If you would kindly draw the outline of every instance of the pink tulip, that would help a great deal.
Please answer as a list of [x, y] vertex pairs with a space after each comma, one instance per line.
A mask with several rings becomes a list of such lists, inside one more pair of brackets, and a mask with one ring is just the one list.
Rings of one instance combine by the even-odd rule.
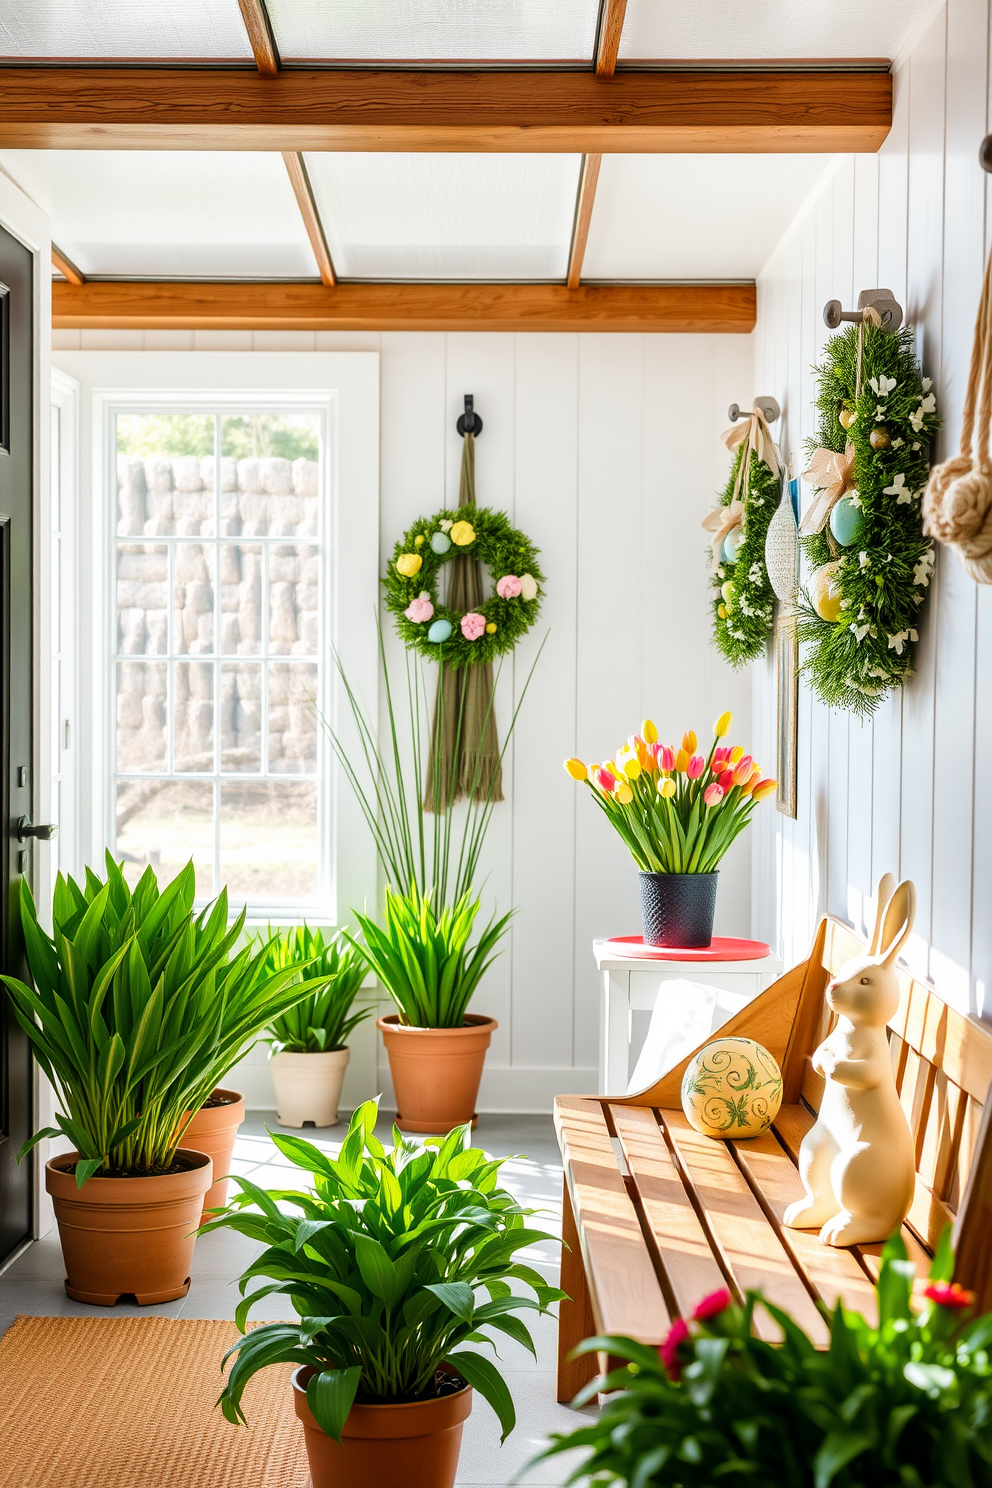
[[742, 775], [746, 766], [749, 771], [753, 764], [753, 758], [749, 755], [744, 755], [738, 762], [735, 768], [741, 771]]
[[698, 755], [693, 755], [688, 762], [686, 773], [690, 779], [698, 779], [703, 773], [705, 766], [705, 761], [703, 757]]
[[712, 782], [705, 790], [703, 794], [704, 802], [708, 808], [715, 805], [724, 797], [724, 789], [718, 782]]
[[506, 575], [499, 580], [496, 585], [496, 591], [499, 597], [506, 599], [520, 596], [522, 588], [521, 580], [515, 575]]
[[730, 754], [730, 748], [719, 748], [714, 751], [712, 766], [714, 772], [718, 771]]
[[719, 774], [718, 779], [719, 784], [724, 791], [729, 790], [734, 782], [734, 770], [726, 769]]
[[600, 768], [594, 772], [598, 784], [605, 792], [610, 793], [614, 791], [616, 784], [616, 777], [604, 768]]
[[662, 746], [659, 762], [659, 767], [664, 770], [669, 772], [674, 769], [675, 761], [675, 753], [673, 748], [669, 746]]

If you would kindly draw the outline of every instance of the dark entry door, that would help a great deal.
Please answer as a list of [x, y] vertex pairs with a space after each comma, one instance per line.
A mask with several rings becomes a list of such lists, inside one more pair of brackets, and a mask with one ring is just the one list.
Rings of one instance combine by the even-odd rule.
[[[18, 882], [31, 868], [31, 843], [19, 841], [17, 823], [23, 817], [30, 819], [32, 787], [32, 537], [33, 443], [32, 254], [0, 227], [0, 824], [4, 824], [0, 850], [0, 970], [25, 976], [18, 912]], [[10, 1014], [5, 995], [0, 990], [0, 1262], [32, 1234], [33, 1163], [15, 1164], [16, 1155], [31, 1131], [33, 1099], [30, 1047]]]

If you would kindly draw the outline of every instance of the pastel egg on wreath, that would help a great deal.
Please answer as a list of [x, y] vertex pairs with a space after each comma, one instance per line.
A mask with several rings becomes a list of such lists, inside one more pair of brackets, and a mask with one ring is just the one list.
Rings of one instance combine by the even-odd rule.
[[726, 605], [721, 603], [718, 607], [718, 611], [717, 611], [719, 618], [726, 619], [728, 615], [728, 611]]
[[453, 632], [453, 627], [451, 622], [443, 617], [432, 622], [427, 634], [430, 642], [440, 644], [448, 640]]
[[863, 524], [863, 516], [861, 510], [854, 500], [852, 496], [843, 496], [835, 504], [830, 514], [830, 529], [836, 541], [842, 546], [849, 546], [857, 540]]
[[432, 534], [430, 541], [431, 547], [434, 553], [440, 556], [448, 552], [452, 546], [451, 540], [446, 533], [438, 531]]
[[739, 525], [726, 534], [722, 547], [722, 556], [726, 562], [736, 562], [741, 538], [741, 531]]
[[537, 597], [538, 589], [538, 584], [534, 577], [528, 573], [520, 575], [520, 597], [526, 602], [532, 601]]
[[686, 1068], [681, 1087], [681, 1102], [686, 1118], [695, 1130], [706, 1136], [720, 1139], [758, 1137], [769, 1128], [780, 1110], [783, 1092], [781, 1071], [775, 1059], [765, 1047], [750, 1038], [729, 1036], [716, 1039], [699, 1051]]
[[418, 534], [415, 539], [415, 547], [419, 548], [422, 547], [425, 541], [425, 536], [422, 534]]
[[824, 565], [815, 571], [810, 580], [809, 595], [814, 608], [819, 616], [829, 622], [837, 622], [841, 611], [841, 597], [837, 581], [839, 566], [839, 560]]
[[856, 417], [855, 411], [844, 407], [839, 413], [838, 419], [842, 427], [847, 431], [854, 422]]
[[728, 580], [721, 585], [721, 594], [725, 602], [731, 604], [736, 594], [736, 589], [732, 581]]

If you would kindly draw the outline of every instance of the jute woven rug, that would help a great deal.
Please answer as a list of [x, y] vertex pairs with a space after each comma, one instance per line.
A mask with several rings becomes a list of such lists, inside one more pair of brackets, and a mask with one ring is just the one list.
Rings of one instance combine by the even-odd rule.
[[294, 1414], [290, 1381], [292, 1366], [274, 1366], [259, 1373], [249, 1385], [243, 1400], [248, 1428], [232, 1426], [214, 1406], [222, 1385], [221, 1358], [238, 1335], [234, 1323], [163, 1318], [18, 1317], [0, 1342], [0, 1485], [4, 1488], [305, 1488], [309, 1478], [302, 1430]]

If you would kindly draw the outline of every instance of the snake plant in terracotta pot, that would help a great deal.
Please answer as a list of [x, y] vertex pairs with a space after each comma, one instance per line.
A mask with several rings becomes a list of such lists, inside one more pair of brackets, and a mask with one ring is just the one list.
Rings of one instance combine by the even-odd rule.
[[[441, 728], [431, 734], [422, 662], [406, 654], [406, 699], [401, 707], [396, 704], [380, 629], [379, 642], [389, 732], [384, 740], [341, 672], [360, 752], [354, 760], [337, 732], [325, 722], [331, 745], [369, 826], [386, 880], [384, 915], [355, 914], [364, 939], [363, 953], [397, 1010], [378, 1020], [390, 1064], [401, 1129], [435, 1134], [475, 1119], [475, 1109], [486, 1053], [497, 1024], [493, 1017], [468, 1012], [468, 1006], [510, 925], [512, 913], [494, 913], [480, 931], [476, 925], [482, 902], [477, 883], [482, 848], [494, 807], [495, 771], [483, 787], [481, 753], [454, 826], [455, 771], [446, 795], [442, 793]], [[531, 667], [506, 731], [500, 755], [502, 761], [533, 673]], [[455, 757], [459, 754], [464, 711], [460, 704], [455, 715]], [[444, 668], [439, 669], [437, 716], [443, 717]]]
[[352, 1010], [367, 969], [364, 957], [335, 930], [326, 941], [321, 930], [311, 931], [305, 923], [281, 935], [271, 936], [265, 950], [266, 963], [274, 970], [292, 969], [296, 976], [321, 974], [328, 981], [269, 1024], [265, 1035], [273, 1041], [269, 1067], [272, 1073], [279, 1125], [300, 1128], [309, 1123], [319, 1128], [336, 1125], [342, 1084], [350, 1056], [348, 1040], [355, 1028], [370, 1015], [371, 1009]]
[[[302, 1190], [263, 1191], [242, 1177], [236, 1180], [242, 1191], [223, 1215], [203, 1226], [205, 1231], [228, 1227], [266, 1246], [241, 1276], [236, 1323], [244, 1334], [225, 1357], [233, 1360], [219, 1404], [231, 1422], [243, 1421], [242, 1394], [253, 1375], [270, 1364], [292, 1362], [295, 1410], [304, 1427], [313, 1488], [364, 1488], [377, 1484], [413, 1488], [453, 1488], [463, 1427], [477, 1389], [495, 1410], [505, 1438], [515, 1424], [514, 1404], [496, 1363], [471, 1345], [491, 1343], [501, 1334], [535, 1352], [521, 1312], [544, 1312], [563, 1295], [517, 1256], [524, 1247], [553, 1237], [527, 1226], [530, 1213], [497, 1183], [500, 1163], [470, 1145], [467, 1126], [421, 1146], [394, 1130], [394, 1148], [388, 1152], [374, 1135], [378, 1103], [369, 1101], [354, 1114], [338, 1160], [298, 1137], [272, 1133], [276, 1145], [307, 1179]], [[297, 1315], [293, 1321], [265, 1323], [246, 1332], [250, 1309], [273, 1294], [286, 1297]]]
[[273, 1014], [289, 1007], [312, 988], [288, 972], [272, 974], [249, 948], [234, 952], [243, 927], [244, 913], [229, 926], [226, 891], [197, 917], [192, 913], [196, 881], [190, 864], [162, 892], [150, 867], [132, 892], [109, 853], [104, 881], [89, 869], [82, 885], [60, 874], [54, 891], [52, 935], [42, 930], [27, 883], [22, 880], [20, 905], [26, 952], [35, 987], [4, 976], [14, 1015], [54, 1088], [58, 1105], [57, 1126], [39, 1131], [25, 1145], [21, 1158], [43, 1137], [67, 1137], [75, 1149], [48, 1160], [45, 1183], [53, 1198], [67, 1272], [66, 1291], [78, 1300], [112, 1306], [121, 1294], [133, 1294], [140, 1303], [157, 1303], [186, 1295], [195, 1232], [213, 1175], [210, 1155], [189, 1146], [185, 1133], [190, 1113], [202, 1107], [219, 1080]]

